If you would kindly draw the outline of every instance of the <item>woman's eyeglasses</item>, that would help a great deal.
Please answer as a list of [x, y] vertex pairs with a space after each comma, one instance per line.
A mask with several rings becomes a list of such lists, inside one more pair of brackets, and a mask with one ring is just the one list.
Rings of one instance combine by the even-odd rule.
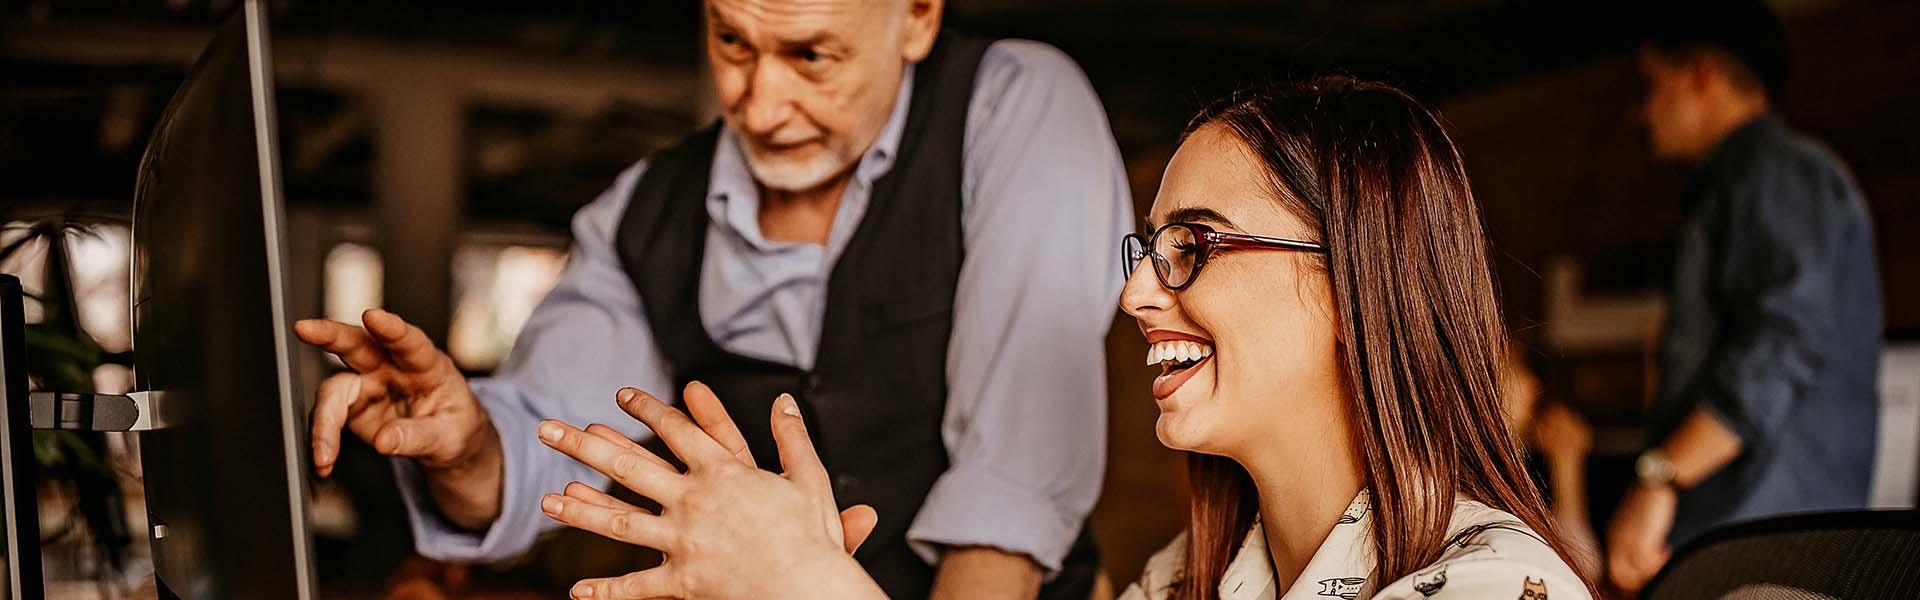
[[1178, 291], [1189, 286], [1214, 252], [1232, 249], [1266, 249], [1326, 253], [1328, 249], [1317, 243], [1245, 234], [1218, 232], [1205, 225], [1190, 223], [1170, 223], [1160, 227], [1149, 236], [1128, 233], [1122, 240], [1123, 276], [1130, 278], [1142, 260], [1151, 257], [1155, 273], [1160, 283], [1169, 290]]

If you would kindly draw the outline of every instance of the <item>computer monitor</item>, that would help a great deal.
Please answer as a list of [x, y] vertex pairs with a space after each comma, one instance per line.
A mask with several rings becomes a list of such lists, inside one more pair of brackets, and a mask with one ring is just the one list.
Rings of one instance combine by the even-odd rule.
[[4, 584], [0, 589], [0, 597], [6, 600], [43, 597], [37, 502], [38, 467], [32, 452], [24, 337], [24, 292], [18, 277], [0, 272], [0, 498], [0, 535], [6, 545], [0, 559], [4, 566], [0, 571]]
[[259, 0], [248, 0], [222, 25], [167, 106], [150, 139], [139, 168], [133, 214], [132, 296], [136, 390], [156, 392], [165, 426], [138, 434], [154, 563], [162, 598], [211, 599], [304, 599], [315, 598], [309, 526], [304, 404], [296, 401], [292, 339], [286, 305], [285, 231], [276, 138], [272, 64], [265, 8]]

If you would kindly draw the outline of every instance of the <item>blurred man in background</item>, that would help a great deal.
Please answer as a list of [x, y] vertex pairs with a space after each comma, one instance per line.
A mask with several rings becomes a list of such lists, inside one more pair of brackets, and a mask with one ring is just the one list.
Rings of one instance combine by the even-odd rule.
[[633, 166], [574, 219], [575, 248], [562, 280], [535, 311], [498, 376], [469, 383], [420, 331], [389, 312], [368, 311], [364, 329], [319, 319], [298, 323], [300, 338], [339, 356], [352, 369], [323, 383], [313, 418], [315, 464], [324, 475], [337, 457], [342, 426], [394, 457], [421, 553], [446, 560], [500, 560], [523, 552], [556, 523], [541, 513], [540, 498], [578, 481], [605, 488], [608, 478], [536, 442], [541, 419], [612, 425], [604, 435], [652, 437], [613, 402], [616, 389], [631, 385], [668, 399], [697, 379], [724, 401], [759, 467], [779, 467], [767, 419], [777, 394], [795, 395], [830, 471], [837, 501], [877, 508], [877, 525], [855, 556], [895, 598], [1086, 598], [1098, 564], [1084, 523], [1101, 486], [1106, 432], [1104, 342], [1122, 280], [1110, 263], [1113, 246], [1130, 227], [1131, 205], [1120, 155], [1095, 93], [1072, 59], [1042, 43], [977, 39], [941, 31], [940, 0], [709, 0], [704, 7], [705, 47], [724, 119]]
[[1776, 17], [1758, 2], [1700, 2], [1661, 6], [1653, 16], [1654, 30], [1638, 52], [1646, 88], [1643, 111], [1654, 156], [1697, 168], [1689, 188], [1660, 355], [1659, 391], [1653, 411], [1655, 442], [1636, 462], [1637, 479], [1614, 517], [1607, 540], [1611, 579], [1624, 590], [1637, 590], [1664, 565], [1671, 547], [1726, 522], [1796, 511], [1866, 507], [1878, 416], [1876, 388], [1883, 318], [1871, 230], [1864, 200], [1842, 161], [1816, 141], [1794, 132], [1773, 111], [1786, 77], [1787, 56], [1784, 32]]

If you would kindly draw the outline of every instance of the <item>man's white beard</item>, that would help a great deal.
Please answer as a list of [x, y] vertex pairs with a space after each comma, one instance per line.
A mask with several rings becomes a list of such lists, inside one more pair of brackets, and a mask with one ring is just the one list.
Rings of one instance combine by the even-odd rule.
[[797, 191], [810, 190], [824, 185], [843, 169], [831, 151], [820, 152], [804, 160], [766, 159], [749, 148], [743, 153], [750, 171], [756, 180], [768, 189], [782, 191]]

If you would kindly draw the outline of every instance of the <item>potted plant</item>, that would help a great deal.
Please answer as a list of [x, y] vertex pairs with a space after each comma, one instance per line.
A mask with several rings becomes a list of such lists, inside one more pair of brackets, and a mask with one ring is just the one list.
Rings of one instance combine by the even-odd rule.
[[[48, 573], [56, 577], [92, 580], [101, 586], [102, 597], [115, 597], [131, 544], [119, 474], [108, 454], [106, 434], [97, 432], [34, 431], [33, 453], [42, 470], [40, 493], [43, 550]], [[27, 324], [24, 331], [30, 388], [67, 392], [95, 392], [92, 373], [103, 364], [132, 365], [131, 352], [107, 352], [80, 325], [73, 285], [68, 240], [101, 235], [99, 228], [125, 219], [102, 215], [66, 213], [25, 220], [7, 219], [2, 239], [9, 240], [0, 249], [0, 264], [15, 264], [36, 257], [44, 279], [42, 289], [28, 297], [40, 305], [42, 316], [37, 322]], [[30, 257], [30, 250], [45, 248], [44, 256]]]

